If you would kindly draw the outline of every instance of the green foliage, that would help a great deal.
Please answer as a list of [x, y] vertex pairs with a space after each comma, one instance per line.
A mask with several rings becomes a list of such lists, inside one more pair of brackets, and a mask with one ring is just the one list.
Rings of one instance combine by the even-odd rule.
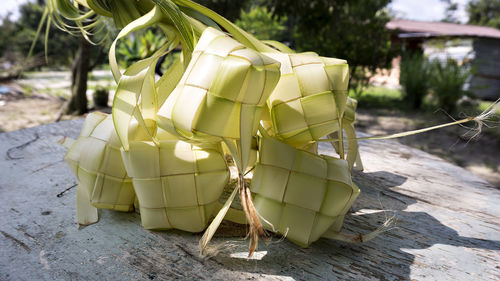
[[371, 1], [361, 0], [324, 0], [306, 1], [284, 0], [269, 0], [266, 5], [279, 17], [288, 16], [288, 27], [294, 29], [294, 47], [300, 51], [315, 51], [321, 55], [347, 59], [351, 68], [351, 73], [355, 72], [357, 67], [367, 68], [373, 72], [378, 67], [390, 67], [390, 62], [395, 54], [392, 47], [388, 32], [385, 27], [390, 18], [386, 7], [391, 0], [375, 0]]
[[[37, 28], [41, 21], [44, 7], [38, 4], [28, 2], [19, 6], [20, 15], [18, 20], [14, 22], [8, 16], [3, 19], [0, 28], [0, 56], [9, 60], [15, 63], [21, 63], [26, 57], [30, 47], [35, 37]], [[50, 65], [58, 67], [62, 65], [69, 65], [78, 45], [78, 39], [52, 26], [48, 29], [50, 38], [48, 45], [48, 55]], [[43, 55], [45, 51], [44, 48], [44, 34], [42, 34], [37, 40], [33, 54], [38, 55]], [[43, 28], [42, 33], [45, 33], [46, 29]]]
[[467, 5], [467, 12], [469, 16], [468, 24], [473, 24], [493, 27], [499, 29], [500, 29], [500, 0], [471, 0]]
[[[493, 102], [489, 101], [481, 101], [478, 106], [478, 111], [481, 112], [485, 111], [493, 105]], [[498, 107], [494, 113], [498, 115], [499, 118], [500, 116], [500, 107]]]
[[120, 41], [117, 47], [117, 53], [121, 58], [120, 60], [125, 67], [129, 67], [132, 63], [149, 57], [162, 46], [166, 43], [166, 38], [162, 35], [159, 34], [159, 30], [155, 30], [154, 32], [150, 29], [145, 32], [139, 32], [134, 34], [134, 36], [127, 37]]
[[355, 68], [351, 68], [350, 79], [350, 89], [353, 90], [356, 100], [360, 96], [369, 85], [370, 77], [367, 73], [367, 68], [357, 67]]
[[464, 88], [464, 85], [470, 75], [470, 70], [466, 67], [459, 65], [454, 59], [449, 59], [444, 63], [436, 60], [431, 63], [431, 76], [429, 82], [438, 106], [448, 112], [452, 113], [455, 111], [458, 100], [468, 93]]
[[460, 22], [458, 19], [456, 14], [458, 10], [458, 3], [453, 2], [450, 0], [441, 0], [441, 2], [443, 2], [448, 5], [445, 11], [445, 19], [444, 17], [441, 21], [445, 22], [454, 23], [458, 23]]
[[257, 6], [253, 6], [248, 12], [242, 10], [241, 12], [240, 19], [236, 20], [235, 24], [254, 35], [259, 39], [264, 40], [270, 40], [283, 41], [286, 28], [284, 25], [288, 17], [284, 16], [279, 19], [273, 18], [272, 13], [268, 11], [266, 7]]
[[3, 17], [2, 22], [0, 28], [0, 56], [5, 56], [5, 55], [8, 51], [12, 49], [12, 44], [13, 44], [12, 40], [18, 29], [15, 23], [11, 21], [9, 17], [8, 16], [4, 18]]
[[469, 95], [468, 91], [464, 90], [464, 86], [471, 73], [470, 68], [464, 65], [460, 65], [456, 60], [449, 59], [444, 62], [437, 60], [428, 63], [420, 54], [415, 54], [403, 57], [401, 64], [400, 75], [400, 81], [403, 91], [405, 102], [415, 109], [422, 108], [425, 96], [432, 90], [434, 103], [437, 107], [441, 108], [450, 113], [456, 112], [457, 102], [465, 95]]
[[427, 94], [429, 89], [429, 79], [430, 73], [428, 65], [422, 55], [418, 54], [403, 56], [400, 67], [400, 84], [403, 90], [405, 100], [413, 109], [417, 109], [421, 108], [424, 98]]
[[214, 11], [223, 16], [229, 20], [234, 22], [240, 16], [241, 10], [246, 8], [250, 1], [248, 0], [236, 0], [238, 1], [232, 0], [192, 0]]
[[96, 106], [103, 107], [107, 107], [108, 105], [109, 92], [105, 87], [97, 86], [95, 90], [93, 96], [94, 105]]
[[362, 93], [355, 93], [353, 89], [350, 90], [350, 96], [356, 98], [358, 101], [358, 107], [363, 108], [374, 108], [397, 109], [401, 109], [403, 100], [403, 95], [401, 91], [397, 89], [392, 89], [384, 87], [367, 87], [360, 92]]

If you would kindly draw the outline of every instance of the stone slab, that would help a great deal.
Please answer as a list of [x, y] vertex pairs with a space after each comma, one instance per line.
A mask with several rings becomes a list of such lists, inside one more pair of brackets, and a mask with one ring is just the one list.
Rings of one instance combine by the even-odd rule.
[[[63, 160], [65, 149], [56, 143], [62, 136], [77, 137], [83, 120], [73, 120], [7, 133], [0, 133], [0, 280], [500, 280], [500, 191], [474, 175], [437, 157], [392, 141], [364, 141], [360, 143], [365, 172], [354, 172], [354, 180], [360, 187], [362, 192], [345, 221], [345, 232], [371, 232], [391, 216], [398, 218], [395, 227], [368, 243], [355, 245], [325, 239], [321, 239], [305, 250], [288, 241], [276, 239], [267, 243], [261, 243], [255, 258], [246, 260], [247, 241], [242, 238], [245, 232], [244, 226], [225, 223], [212, 241], [211, 256], [199, 257], [198, 242], [201, 235], [177, 231], [157, 232], [144, 230], [140, 225], [140, 217], [136, 214], [101, 210], [99, 223], [78, 230], [75, 220], [75, 177]], [[321, 151], [326, 154], [332, 151], [328, 144], [321, 144]]]

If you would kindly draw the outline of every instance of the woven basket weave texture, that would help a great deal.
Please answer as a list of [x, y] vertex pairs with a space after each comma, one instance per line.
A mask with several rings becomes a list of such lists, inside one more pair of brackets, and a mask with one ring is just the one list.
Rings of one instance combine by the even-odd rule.
[[125, 168], [122, 161], [120, 149], [121, 145], [115, 132], [111, 116], [99, 112], [95, 112], [88, 115], [85, 121], [80, 135], [67, 152], [65, 156], [65, 159], [77, 177], [80, 184], [79, 188], [83, 188], [87, 193], [92, 205], [98, 208], [105, 208], [120, 211], [132, 211], [135, 197], [131, 179], [127, 175]]
[[193, 232], [202, 231], [207, 225], [213, 214], [216, 203], [229, 179], [229, 170], [223, 156], [220, 144], [211, 144], [195, 145], [181, 141], [161, 140], [158, 146], [151, 142], [131, 142], [129, 151], [122, 151], [123, 159], [128, 173], [133, 180], [134, 187], [137, 194], [143, 228], [149, 229], [169, 229], [173, 228]]
[[[244, 134], [251, 136], [255, 135], [264, 105], [279, 78], [279, 63], [251, 49], [247, 48], [224, 33], [208, 27], [202, 35], [193, 53], [191, 61], [179, 83], [158, 112], [158, 118], [159, 126], [166, 130], [179, 134], [188, 139], [206, 142], [221, 140], [219, 138], [238, 139]], [[243, 132], [241, 131], [250, 128], [251, 132]]]
[[349, 69], [346, 61], [332, 58], [321, 57], [311, 53], [298, 54], [266, 53], [267, 55], [281, 63], [281, 77], [276, 87], [268, 99], [267, 104], [273, 129], [270, 133], [285, 142], [297, 147], [301, 147], [321, 138], [339, 129], [339, 120], [343, 115], [347, 98], [347, 90], [349, 78]]
[[[358, 195], [360, 190], [352, 182], [347, 161], [327, 156], [319, 156], [305, 151], [299, 150], [272, 138], [261, 138], [259, 160], [255, 170], [251, 186], [251, 190], [254, 194], [255, 207], [261, 216], [272, 224], [275, 231], [285, 234], [287, 238], [299, 245], [305, 247], [320, 238], [323, 233], [333, 225], [339, 232], [345, 214]], [[273, 229], [268, 224], [267, 229]]]

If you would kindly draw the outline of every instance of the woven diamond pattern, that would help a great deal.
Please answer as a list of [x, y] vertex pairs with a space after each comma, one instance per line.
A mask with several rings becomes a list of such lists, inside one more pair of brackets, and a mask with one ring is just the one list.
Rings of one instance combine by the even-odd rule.
[[111, 116], [101, 113], [96, 112], [88, 115], [84, 123], [80, 136], [73, 144], [65, 155], [65, 159], [77, 177], [80, 183], [79, 188], [84, 189], [90, 199], [92, 205], [98, 208], [103, 208], [112, 209], [120, 211], [132, 211], [135, 195], [132, 185], [132, 181], [127, 175], [125, 168], [122, 161], [120, 149], [120, 143], [115, 132]]
[[296, 147], [304, 146], [311, 141], [319, 139], [339, 129], [339, 119], [343, 115], [346, 103], [349, 74], [347, 62], [343, 60], [318, 56], [312, 53], [297, 54], [267, 53], [265, 54], [281, 63], [281, 77], [276, 87], [268, 99], [267, 104], [274, 130], [271, 134]]
[[[173, 131], [188, 139], [205, 141], [220, 140], [220, 138], [238, 139], [243, 135], [254, 136], [256, 132], [262, 110], [268, 97], [279, 79], [279, 63], [251, 49], [247, 48], [224, 33], [208, 27], [201, 37], [193, 53], [192, 58], [180, 82], [158, 112], [158, 118], [159, 126], [168, 131]], [[249, 132], [241, 132], [246, 130], [252, 130]]]
[[334, 224], [340, 230], [344, 216], [359, 193], [359, 189], [352, 182], [347, 161], [327, 156], [320, 156], [294, 148], [273, 138], [262, 138], [260, 144], [260, 154], [251, 185], [251, 190], [254, 195], [254, 205], [261, 216], [271, 223], [276, 231], [282, 234], [286, 234], [288, 239], [297, 244], [305, 247], [320, 238], [323, 233]]
[[[220, 144], [211, 144], [195, 145], [181, 141], [173, 140], [161, 140], [158, 146], [151, 142], [130, 142], [130, 151], [122, 151], [124, 163], [129, 174], [132, 179], [139, 203], [142, 223], [145, 229], [169, 229], [174, 228], [192, 232], [199, 232], [205, 228], [212, 216], [217, 201], [229, 179], [229, 170], [223, 156]], [[140, 163], [149, 163], [146, 166]]]

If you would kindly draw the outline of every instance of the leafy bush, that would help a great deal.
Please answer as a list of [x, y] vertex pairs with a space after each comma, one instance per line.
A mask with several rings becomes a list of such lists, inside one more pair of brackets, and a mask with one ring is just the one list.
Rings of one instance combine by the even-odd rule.
[[358, 108], [383, 108], [392, 110], [401, 108], [403, 102], [402, 99], [402, 94], [400, 90], [396, 89], [387, 88], [382, 86], [371, 86], [363, 89], [360, 94], [357, 94], [354, 89], [350, 88], [349, 92], [351, 97], [355, 98], [358, 102]]
[[264, 3], [274, 15], [280, 17], [287, 16], [287, 25], [293, 34], [291, 47], [300, 52], [305, 51], [313, 51], [321, 55], [345, 59], [349, 62], [352, 78], [357, 72], [357, 68], [367, 69], [373, 74], [377, 68], [390, 68], [392, 58], [399, 53], [400, 48], [391, 42], [389, 32], [385, 27], [391, 18], [388, 11], [387, 6], [391, 1], [387, 0], [368, 1], [364, 0], [322, 0], [308, 1], [286, 0], [265, 0]]
[[138, 32], [132, 36], [127, 37], [120, 41], [117, 47], [117, 53], [123, 61], [123, 66], [128, 67], [135, 62], [142, 59], [149, 57], [161, 47], [165, 44], [166, 40], [163, 36], [159, 36], [159, 30], [151, 31], [153, 30], [148, 30], [144, 32]]
[[470, 75], [470, 71], [468, 67], [461, 65], [456, 61], [452, 59], [447, 59], [445, 63], [436, 60], [431, 63], [431, 74], [430, 85], [438, 105], [438, 106], [446, 111], [451, 113], [455, 111], [457, 102], [461, 98], [469, 92], [464, 90], [464, 86]]
[[[30, 3], [35, 1], [18, 1], [24, 3], [19, 5], [18, 9], [19, 15], [17, 19], [8, 15], [0, 19], [0, 56], [2, 63], [6, 61], [15, 66], [21, 68], [18, 70], [23, 71], [38, 67], [46, 63], [42, 56], [46, 54], [49, 59], [48, 62], [50, 67], [60, 68], [63, 66], [70, 66], [76, 49], [78, 48], [78, 39], [52, 25], [47, 28], [44, 26], [39, 37], [37, 39], [32, 54], [35, 56], [34, 61], [27, 62], [25, 61], [35, 37], [36, 32], [42, 18], [44, 11], [43, 4]], [[45, 32], [48, 31], [51, 40], [47, 40], [47, 53], [45, 53]]]
[[243, 29], [251, 33], [255, 36], [260, 39], [267, 40], [273, 40], [282, 41], [284, 38], [284, 34], [286, 30], [284, 23], [286, 22], [287, 18], [286, 16], [279, 19], [273, 18], [272, 12], [271, 14], [266, 7], [254, 6], [247, 12], [242, 10], [240, 18], [234, 23]]
[[421, 54], [414, 54], [413, 55], [403, 56], [400, 67], [400, 84], [403, 90], [404, 99], [412, 108], [417, 109], [421, 107], [425, 96], [427, 95], [429, 88], [429, 80], [430, 72], [428, 64]]
[[97, 87], [94, 93], [93, 98], [94, 103], [96, 107], [107, 107], [108, 105], [108, 99], [109, 93], [107, 89], [103, 87]]

